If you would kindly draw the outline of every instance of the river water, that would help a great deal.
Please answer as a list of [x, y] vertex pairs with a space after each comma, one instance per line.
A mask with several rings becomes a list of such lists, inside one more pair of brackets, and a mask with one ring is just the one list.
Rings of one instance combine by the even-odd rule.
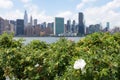
[[[55, 42], [61, 38], [59, 37], [15, 37], [14, 39], [18, 40], [18, 39], [22, 38], [26, 41], [23, 42], [26, 44], [32, 41], [33, 40], [38, 40], [43, 41], [48, 43], [52, 43]], [[82, 38], [84, 37], [65, 37], [66, 39], [71, 40], [77, 42]]]

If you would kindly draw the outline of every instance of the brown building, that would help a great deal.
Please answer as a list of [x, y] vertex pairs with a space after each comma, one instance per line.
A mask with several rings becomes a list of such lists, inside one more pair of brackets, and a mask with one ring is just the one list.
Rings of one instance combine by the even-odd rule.
[[30, 24], [29, 24], [25, 26], [24, 30], [25, 36], [33, 36], [34, 34], [34, 27]]
[[40, 30], [40, 25], [36, 25], [35, 27], [34, 25], [34, 35], [36, 36], [40, 36], [40, 32], [41, 28]]
[[15, 26], [11, 24], [10, 24], [8, 20], [5, 20], [0, 17], [0, 34], [1, 34], [5, 32], [10, 33], [14, 33], [15, 32], [14, 29]]

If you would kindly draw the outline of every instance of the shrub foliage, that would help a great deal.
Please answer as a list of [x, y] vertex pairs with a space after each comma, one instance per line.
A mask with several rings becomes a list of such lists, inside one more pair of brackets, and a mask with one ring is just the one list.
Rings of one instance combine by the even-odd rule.
[[[37, 40], [32, 41], [26, 45], [23, 44], [23, 40], [21, 39], [17, 40], [13, 39], [12, 33], [11, 35], [9, 35], [5, 33], [4, 34], [0, 36], [0, 80], [5, 80], [5, 76], [9, 76], [11, 80], [13, 79], [13, 77], [17, 80], [27, 80], [25, 79], [32, 80], [89, 80], [120, 80], [120, 33], [111, 34], [109, 33], [96, 33], [89, 35], [88, 35], [80, 40], [76, 44], [74, 41], [68, 40], [64, 38], [60, 38], [59, 40], [54, 43], [48, 44], [44, 42]], [[73, 68], [74, 64], [74, 62], [79, 59], [84, 59], [86, 63], [84, 70], [79, 69], [77, 70]]]

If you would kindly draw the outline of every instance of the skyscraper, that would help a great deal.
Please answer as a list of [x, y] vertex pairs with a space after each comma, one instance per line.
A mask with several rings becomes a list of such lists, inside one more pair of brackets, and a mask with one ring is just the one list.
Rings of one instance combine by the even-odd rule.
[[16, 35], [16, 21], [12, 20], [11, 20], [8, 22], [14, 26], [14, 32]]
[[66, 26], [67, 32], [71, 32], [71, 20], [67, 20], [67, 25]]
[[2, 34], [4, 29], [4, 19], [0, 17], [0, 34]]
[[79, 13], [78, 22], [78, 34], [80, 35], [84, 35], [85, 33], [85, 29], [84, 20], [84, 16], [82, 12]]
[[32, 15], [30, 18], [30, 24], [33, 25]]
[[77, 31], [76, 24], [75, 20], [73, 20], [72, 24], [72, 28], [71, 29], [73, 33], [77, 32], [76, 29]]
[[22, 19], [17, 19], [16, 24], [16, 35], [24, 35], [24, 20]]
[[24, 25], [25, 27], [28, 23], [28, 18], [27, 11], [25, 9], [24, 18]]
[[37, 19], [34, 19], [34, 26], [38, 25], [37, 24]]
[[59, 35], [64, 33], [64, 18], [56, 17], [55, 16], [55, 20], [54, 31], [54, 35], [59, 36]]
[[106, 27], [110, 28], [108, 27], [110, 27], [110, 23], [108, 21], [106, 24]]
[[110, 25], [110, 23], [108, 22], [106, 22], [106, 26], [103, 31], [105, 32], [109, 31]]

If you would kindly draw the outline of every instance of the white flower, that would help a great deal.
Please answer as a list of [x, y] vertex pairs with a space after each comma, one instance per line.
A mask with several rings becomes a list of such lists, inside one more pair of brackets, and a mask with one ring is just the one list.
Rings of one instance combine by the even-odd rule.
[[78, 59], [80, 60], [75, 61], [74, 65], [74, 69], [79, 69], [83, 70], [86, 64], [86, 62], [82, 59]]
[[38, 62], [35, 66], [36, 67], [40, 66], [39, 65]]
[[6, 80], [10, 80], [9, 76], [6, 76]]
[[14, 75], [12, 80], [16, 80], [15, 79]]

